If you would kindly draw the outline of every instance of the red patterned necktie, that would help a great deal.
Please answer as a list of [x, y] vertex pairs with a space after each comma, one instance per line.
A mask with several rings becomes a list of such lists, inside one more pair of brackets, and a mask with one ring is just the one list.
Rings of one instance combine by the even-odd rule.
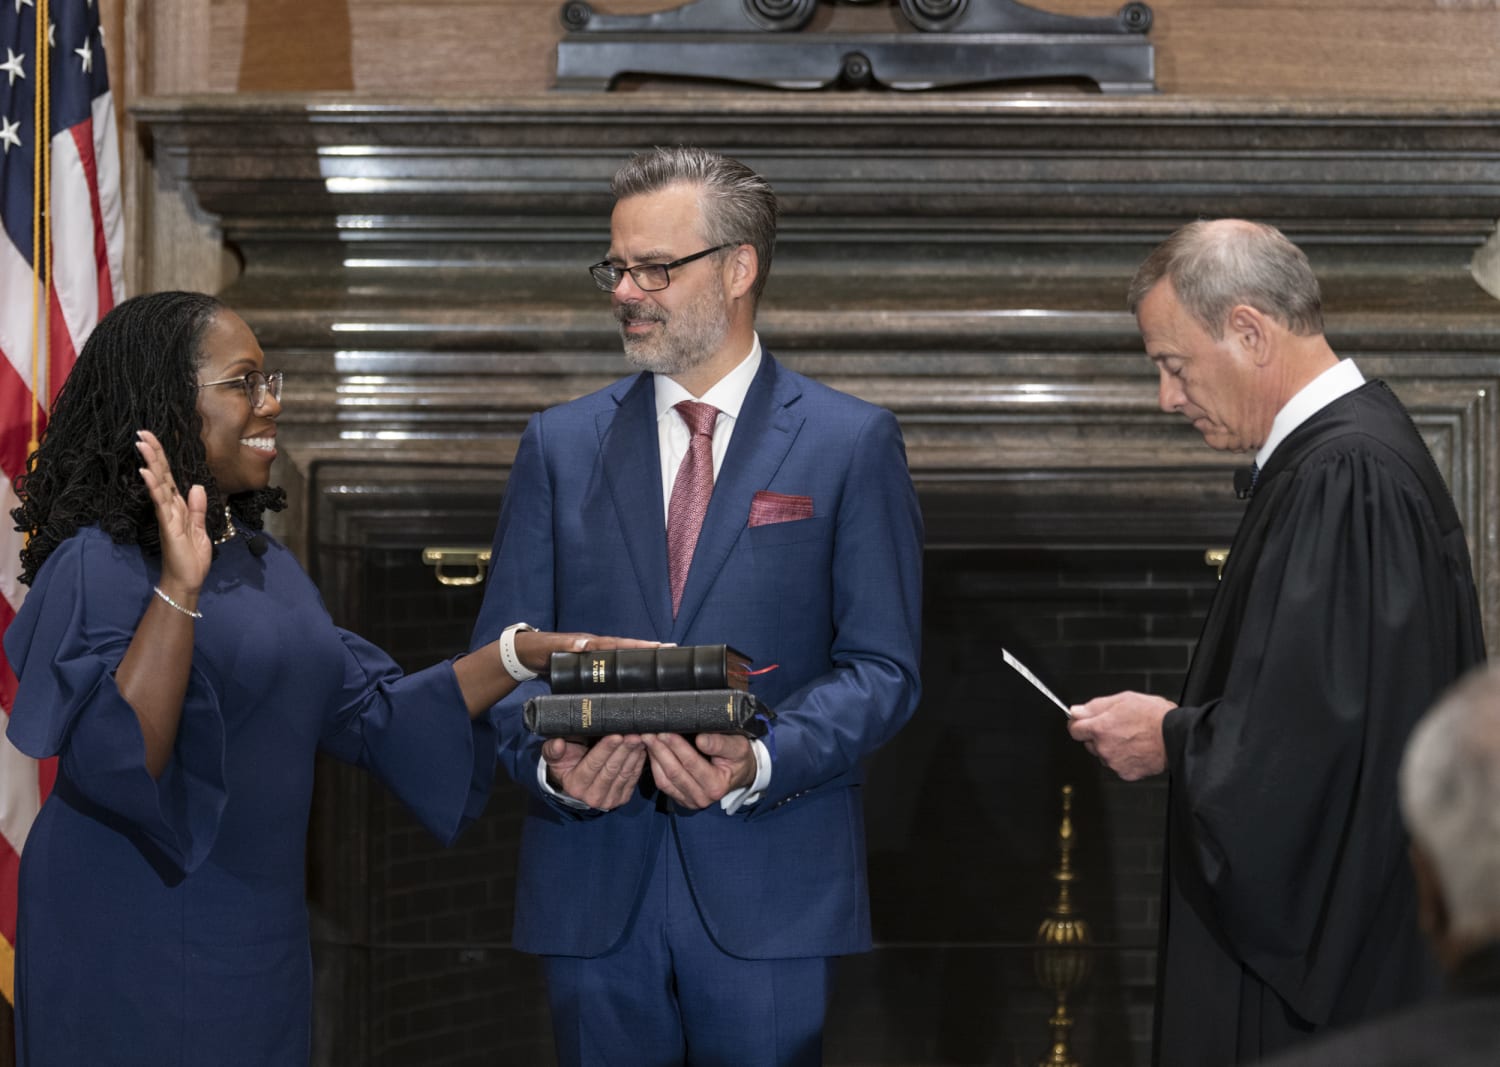
[[668, 511], [667, 534], [670, 583], [674, 618], [677, 614], [690, 565], [713, 488], [712, 436], [718, 410], [711, 405], [694, 401], [681, 401], [675, 407], [691, 433], [688, 449], [679, 468], [671, 493]]

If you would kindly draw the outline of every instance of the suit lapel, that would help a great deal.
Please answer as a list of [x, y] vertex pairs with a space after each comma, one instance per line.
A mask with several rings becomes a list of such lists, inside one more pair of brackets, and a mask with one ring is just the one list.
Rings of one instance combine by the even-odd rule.
[[800, 388], [783, 373], [769, 353], [763, 353], [762, 363], [743, 404], [705, 516], [673, 632], [674, 641], [682, 638], [746, 527], [754, 493], [767, 487], [783, 462], [805, 419], [788, 408], [800, 395]]
[[600, 414], [597, 421], [603, 469], [625, 541], [625, 545], [653, 625], [654, 633], [665, 634], [673, 627], [668, 571], [654, 386], [651, 374], [640, 374], [619, 399], [616, 410]]

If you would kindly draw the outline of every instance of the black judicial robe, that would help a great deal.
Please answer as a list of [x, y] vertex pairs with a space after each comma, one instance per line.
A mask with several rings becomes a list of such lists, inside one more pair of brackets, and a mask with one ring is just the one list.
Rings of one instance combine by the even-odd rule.
[[1404, 408], [1383, 382], [1371, 381], [1321, 410], [1280, 443], [1263, 471], [1236, 536], [1187, 677], [1181, 704], [1163, 720], [1170, 780], [1157, 1013], [1157, 1062], [1164, 1067], [1214, 1067], [1251, 1062], [1317, 1033], [1421, 999], [1440, 987], [1438, 972], [1418, 930], [1414, 889], [1397, 802], [1397, 767], [1410, 730], [1442, 690], [1484, 656], [1479, 606], [1463, 531], [1449, 492]]

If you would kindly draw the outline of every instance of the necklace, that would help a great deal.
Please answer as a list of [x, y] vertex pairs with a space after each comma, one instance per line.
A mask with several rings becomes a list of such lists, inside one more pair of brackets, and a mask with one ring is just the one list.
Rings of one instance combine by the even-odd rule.
[[237, 532], [229, 506], [226, 504], [224, 508], [225, 522], [225, 533], [212, 541], [215, 546], [222, 545], [235, 537]]

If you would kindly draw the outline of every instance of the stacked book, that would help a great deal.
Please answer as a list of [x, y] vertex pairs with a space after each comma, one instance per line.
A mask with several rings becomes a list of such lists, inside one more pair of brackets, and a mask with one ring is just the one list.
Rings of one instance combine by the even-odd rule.
[[774, 713], [748, 691], [750, 659], [726, 644], [552, 653], [549, 671], [552, 693], [527, 700], [523, 719], [528, 729], [543, 736], [585, 737], [612, 734], [721, 732], [763, 737]]

